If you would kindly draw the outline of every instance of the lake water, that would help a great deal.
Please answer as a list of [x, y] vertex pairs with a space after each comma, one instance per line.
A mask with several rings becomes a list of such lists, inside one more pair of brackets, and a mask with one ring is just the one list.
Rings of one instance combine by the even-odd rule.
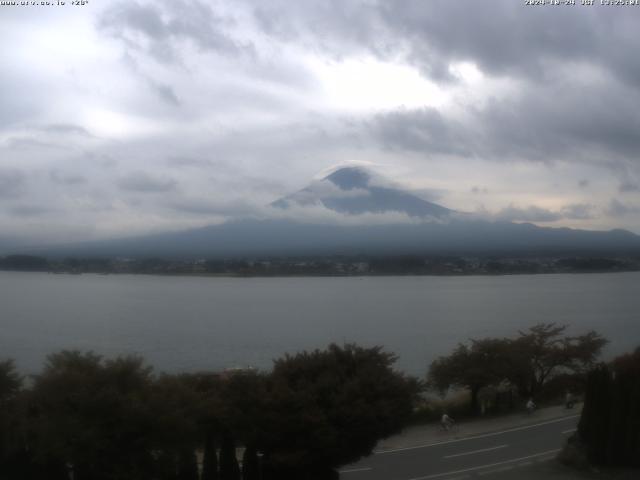
[[423, 375], [432, 359], [451, 350], [459, 341], [486, 336], [508, 336], [536, 323], [553, 321], [570, 325], [571, 334], [595, 329], [612, 341], [605, 353], [609, 356], [640, 346], [640, 273], [441, 277], [253, 278], [222, 278], [116, 275], [64, 275], [0, 272], [0, 358], [13, 357], [22, 372], [38, 372], [46, 355], [61, 349], [91, 350], [108, 356], [125, 353], [141, 354], [159, 370], [175, 372], [251, 365], [269, 369], [273, 358], [304, 349], [322, 348], [331, 342], [355, 342], [364, 346], [383, 345], [400, 356], [397, 367], [409, 373]]

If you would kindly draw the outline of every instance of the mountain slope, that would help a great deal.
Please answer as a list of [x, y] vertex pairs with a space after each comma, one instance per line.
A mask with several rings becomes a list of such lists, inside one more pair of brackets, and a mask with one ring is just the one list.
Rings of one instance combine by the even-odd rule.
[[392, 225], [352, 226], [308, 224], [287, 220], [238, 220], [219, 225], [186, 231], [72, 246], [50, 250], [45, 253], [63, 256], [113, 256], [136, 257], [201, 258], [324, 255], [400, 255], [404, 254], [521, 255], [568, 255], [640, 253], [640, 237], [625, 231], [618, 230], [602, 232], [566, 229], [544, 228], [529, 224], [461, 220]]
[[311, 205], [321, 205], [338, 213], [356, 215], [367, 213], [382, 213], [393, 212], [405, 214], [411, 217], [432, 218], [443, 218], [455, 212], [398, 189], [377, 185], [373, 181], [371, 174], [362, 168], [352, 167], [346, 167], [338, 170], [320, 180], [297, 192], [274, 202], [270, 205], [286, 210], [294, 206], [304, 207]]
[[[303, 189], [271, 204], [280, 218], [256, 219], [234, 219], [223, 224], [180, 232], [150, 235], [126, 239], [79, 244], [51, 249], [30, 249], [29, 253], [64, 256], [117, 256], [128, 257], [217, 258], [247, 256], [350, 255], [454, 254], [477, 255], [495, 254], [500, 255], [512, 254], [569, 255], [592, 254], [617, 255], [631, 253], [640, 255], [640, 237], [624, 230], [613, 230], [609, 232], [539, 227], [535, 225], [482, 220], [470, 215], [461, 214], [398, 189], [385, 186], [362, 168], [342, 168]], [[339, 222], [314, 223], [305, 208], [319, 206], [331, 212]], [[390, 224], [386, 215], [375, 225], [351, 224], [353, 219], [386, 213], [399, 214], [400, 223], [395, 217]], [[295, 216], [287, 217], [288, 212], [296, 212]]]

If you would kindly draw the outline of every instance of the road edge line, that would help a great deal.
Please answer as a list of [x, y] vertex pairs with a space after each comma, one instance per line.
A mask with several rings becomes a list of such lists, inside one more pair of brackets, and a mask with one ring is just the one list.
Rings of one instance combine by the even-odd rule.
[[491, 451], [508, 447], [508, 444], [504, 444], [498, 446], [485, 448], [472, 451], [455, 454], [444, 456], [443, 457], [444, 459], [455, 458], [457, 457], [469, 455]]
[[496, 466], [503, 465], [546, 455], [558, 452], [562, 449], [555, 449], [523, 457], [518, 458], [475, 467], [454, 471], [446, 472], [424, 476], [412, 478], [408, 480], [427, 480], [435, 478], [478, 470], [489, 468]]
[[579, 417], [581, 415], [578, 414], [574, 415], [563, 417], [548, 421], [535, 424], [516, 427], [496, 432], [474, 435], [467, 437], [431, 443], [385, 450], [372, 451], [372, 455], [378, 455], [398, 452], [423, 448], [454, 443], [493, 436], [516, 431], [524, 430], [550, 424], [557, 423], [567, 420]]

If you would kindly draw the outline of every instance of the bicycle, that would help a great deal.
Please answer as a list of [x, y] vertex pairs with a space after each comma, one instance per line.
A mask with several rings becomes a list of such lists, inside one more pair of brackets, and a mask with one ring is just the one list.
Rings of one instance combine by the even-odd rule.
[[527, 415], [529, 416], [533, 414], [537, 409], [537, 405], [531, 400], [529, 400], [525, 406]]
[[438, 430], [439, 433], [458, 433], [459, 431], [459, 426], [455, 421], [448, 424], [440, 423]]

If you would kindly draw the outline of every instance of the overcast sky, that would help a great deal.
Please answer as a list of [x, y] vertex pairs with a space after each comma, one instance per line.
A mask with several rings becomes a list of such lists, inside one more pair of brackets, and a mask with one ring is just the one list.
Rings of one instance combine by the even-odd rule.
[[542, 225], [599, 229], [626, 228], [640, 234], [640, 56], [637, 49], [640, 27], [640, 7], [525, 6], [523, 1], [352, 0], [92, 1], [81, 6], [0, 6], [0, 73], [0, 236], [22, 238], [30, 242], [100, 238], [212, 224], [233, 216], [260, 213], [264, 205], [301, 188], [322, 173], [341, 164], [365, 164], [402, 187], [449, 208]]

